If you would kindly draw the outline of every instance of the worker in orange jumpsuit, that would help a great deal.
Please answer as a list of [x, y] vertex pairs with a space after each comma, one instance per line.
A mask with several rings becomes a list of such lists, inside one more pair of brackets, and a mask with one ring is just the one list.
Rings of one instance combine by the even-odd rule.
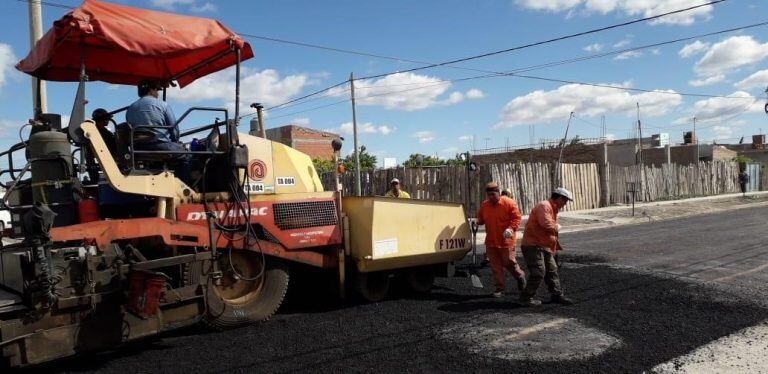
[[485, 243], [487, 256], [490, 262], [495, 288], [494, 297], [502, 297], [505, 290], [505, 278], [504, 269], [510, 272], [517, 281], [518, 288], [521, 292], [525, 287], [525, 275], [518, 265], [515, 256], [515, 234], [519, 227], [522, 217], [517, 205], [513, 199], [501, 196], [499, 186], [495, 182], [491, 182], [486, 185], [487, 198], [482, 204], [477, 215], [478, 225], [485, 225], [486, 231]]
[[531, 212], [524, 231], [521, 248], [529, 273], [527, 285], [520, 295], [520, 304], [525, 306], [540, 305], [540, 301], [533, 298], [543, 279], [552, 295], [551, 302], [570, 306], [574, 302], [564, 296], [558, 273], [558, 267], [555, 255], [557, 251], [562, 249], [559, 244], [558, 237], [560, 226], [557, 219], [558, 211], [564, 207], [568, 201], [574, 200], [571, 192], [562, 187], [556, 189], [552, 194], [550, 199], [538, 203]]

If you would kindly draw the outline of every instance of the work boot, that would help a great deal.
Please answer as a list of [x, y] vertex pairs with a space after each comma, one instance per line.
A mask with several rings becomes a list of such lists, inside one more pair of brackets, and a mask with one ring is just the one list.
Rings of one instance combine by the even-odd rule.
[[526, 285], [526, 281], [524, 277], [518, 279], [517, 280], [516, 278], [518, 290], [521, 292], [525, 289]]
[[541, 301], [540, 300], [529, 298], [531, 299], [526, 298], [526, 299], [521, 298], [518, 302], [518, 305], [525, 307], [529, 307], [541, 305]]
[[574, 303], [573, 300], [562, 295], [553, 295], [551, 299], [551, 302], [563, 305], [571, 305]]

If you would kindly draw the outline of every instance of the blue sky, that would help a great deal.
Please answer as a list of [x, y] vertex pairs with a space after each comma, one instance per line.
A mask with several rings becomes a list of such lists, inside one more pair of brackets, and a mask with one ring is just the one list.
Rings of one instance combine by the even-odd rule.
[[[473, 137], [478, 148], [529, 144], [529, 126], [533, 126], [536, 140], [561, 137], [570, 111], [576, 112], [570, 134], [586, 137], [599, 137], [601, 116], [605, 116], [608, 137], [626, 138], [631, 132], [636, 102], [640, 103], [645, 134], [669, 132], [673, 141], [680, 141], [694, 116], [698, 117], [701, 140], [733, 141], [768, 129], [768, 118], [762, 111], [768, 79], [768, 27], [758, 28], [650, 49], [526, 72], [547, 78], [667, 91], [644, 93], [509, 77], [445, 82], [483, 74], [455, 68], [437, 68], [357, 82], [358, 114], [362, 145], [381, 158], [396, 157], [401, 163], [409, 154], [418, 152], [448, 157], [471, 148]], [[689, 0], [578, 0], [440, 1], [284, 1], [142, 0], [122, 2], [130, 5], [218, 19], [234, 31], [427, 62], [438, 62], [515, 46], [698, 4]], [[503, 71], [658, 42], [761, 22], [768, 19], [768, 2], [756, 0], [730, 0], [724, 3], [668, 18], [459, 64], [466, 68]], [[245, 104], [258, 100], [270, 107], [347, 79], [350, 73], [365, 76], [411, 68], [417, 64], [346, 54], [248, 38], [257, 56], [245, 63], [243, 85]], [[0, 22], [7, 31], [0, 34], [0, 146], [16, 142], [18, 126], [31, 115], [30, 79], [12, 68], [28, 51], [27, 4], [13, 0], [1, 0]], [[318, 129], [340, 132], [348, 139], [344, 150], [351, 151], [349, 102], [308, 110], [347, 99], [346, 87], [339, 88], [309, 102], [268, 112], [267, 127], [295, 123]], [[232, 71], [224, 71], [196, 82], [180, 92], [170, 92], [170, 101], [178, 115], [191, 105], [232, 106]], [[89, 111], [99, 106], [114, 110], [135, 100], [135, 89], [96, 82], [88, 85]], [[73, 84], [49, 83], [48, 92], [49, 112], [69, 113], [75, 89]], [[43, 6], [44, 30], [67, 11], [56, 7]], [[737, 99], [687, 97], [675, 93], [691, 93], [741, 97]], [[55, 0], [57, 4], [78, 5], [76, 0]]]

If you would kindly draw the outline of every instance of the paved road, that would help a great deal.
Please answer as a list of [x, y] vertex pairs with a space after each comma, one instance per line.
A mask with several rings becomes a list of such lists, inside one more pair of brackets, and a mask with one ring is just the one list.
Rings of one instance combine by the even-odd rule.
[[[271, 321], [258, 326], [217, 333], [191, 329], [163, 337], [162, 341], [135, 345], [121, 350], [67, 360], [50, 366], [51, 371], [116, 373], [133, 372], [275, 372], [298, 371], [329, 372], [393, 371], [607, 373], [649, 371], [664, 363], [673, 370], [686, 367], [677, 358], [768, 319], [768, 310], [765, 305], [768, 251], [765, 246], [768, 224], [762, 209], [746, 209], [711, 215], [696, 216], [677, 220], [567, 234], [562, 239], [566, 250], [562, 275], [567, 291], [578, 303], [569, 307], [550, 305], [529, 309], [516, 307], [509, 299], [491, 299], [485, 291], [472, 289], [468, 278], [443, 279], [428, 299], [398, 297], [373, 305], [325, 303], [318, 281], [311, 282], [315, 287], [304, 286], [304, 302], [295, 301]], [[485, 268], [482, 273], [486, 285], [490, 285], [489, 271]]]

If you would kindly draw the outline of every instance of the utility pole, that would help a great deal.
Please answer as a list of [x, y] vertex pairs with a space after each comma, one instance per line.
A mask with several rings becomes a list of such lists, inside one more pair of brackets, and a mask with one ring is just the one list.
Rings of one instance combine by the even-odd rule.
[[[696, 176], [697, 180], [695, 185], [699, 184], [701, 180], [700, 163], [700, 154], [698, 138], [696, 132], [696, 121], [697, 121], [696, 117], [693, 117], [693, 128], [692, 141], [696, 147], [695, 157], [696, 171]], [[703, 192], [703, 187], [702, 190]]]
[[693, 128], [692, 141], [696, 146], [696, 160], [697, 166], [700, 159], [699, 150], [699, 145], [698, 138], [696, 132], [696, 121], [697, 121], [696, 117], [693, 117]]
[[606, 130], [607, 130], [605, 122], [605, 115], [602, 115], [601, 118], [601, 137], [603, 141], [605, 141], [606, 135]]
[[640, 116], [640, 107], [638, 101], [637, 106], [637, 125], [638, 133], [639, 149], [638, 153], [640, 170], [642, 171], [640, 185], [641, 189], [641, 193], [644, 201], [646, 198], [645, 191], [647, 190], [645, 185], [647, 180], [646, 173], [643, 161], [642, 152], [643, 148], [642, 143], [643, 136], [642, 135], [642, 128]]
[[[42, 28], [42, 4], [38, 1], [29, 1], [28, 4], [30, 41], [30, 49], [34, 48], [37, 41], [42, 38], [43, 33]], [[32, 82], [33, 115], [36, 117], [38, 113], [47, 113], [47, 98], [45, 82], [32, 76]]]
[[358, 131], [356, 119], [356, 106], [355, 101], [354, 78], [353, 73], [350, 73], [350, 86], [351, 98], [352, 114], [354, 146], [355, 171], [356, 179], [356, 196], [362, 196], [361, 181], [360, 158], [360, 149], [358, 143]]
[[563, 154], [564, 149], [566, 145], [567, 139], [571, 121], [574, 116], [574, 112], [570, 112], [569, 118], [566, 127], [564, 136], [561, 144], [559, 156], [557, 164], [556, 175], [557, 176], [556, 181], [558, 187], [562, 187], [561, 172], [561, 165]]
[[533, 164], [533, 157], [535, 145], [535, 140], [534, 129], [533, 124], [529, 124], [529, 139], [531, 151], [530, 152], [529, 162]]

